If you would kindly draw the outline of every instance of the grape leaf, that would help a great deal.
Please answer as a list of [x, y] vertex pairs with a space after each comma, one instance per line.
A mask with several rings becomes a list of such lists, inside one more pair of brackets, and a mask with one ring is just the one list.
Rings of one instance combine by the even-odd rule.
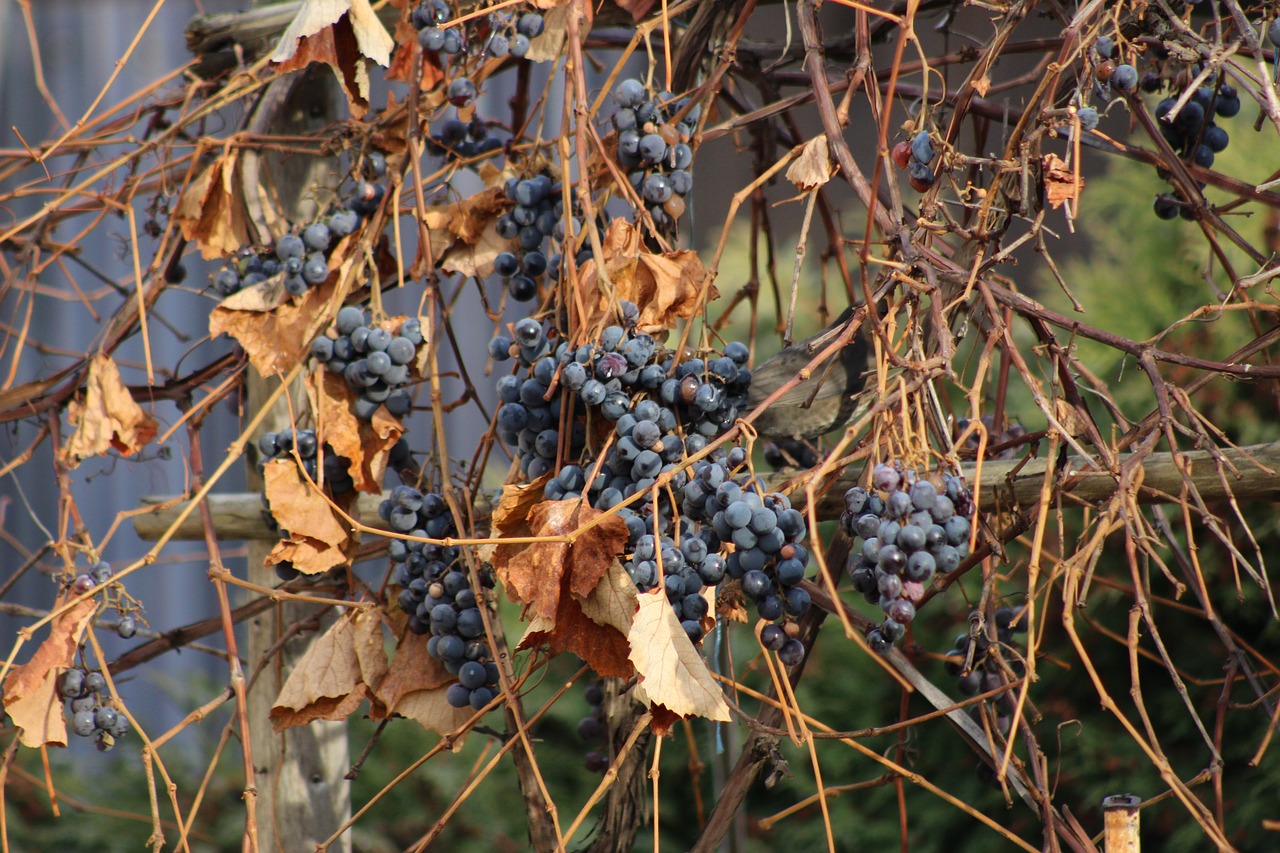
[[[419, 85], [422, 93], [436, 93], [435, 98], [442, 97], [438, 85], [445, 77], [437, 54], [423, 51], [418, 41], [418, 31], [409, 21], [407, 15], [403, 15], [396, 23], [394, 39], [397, 45], [385, 76], [388, 81], [409, 82], [416, 56], [422, 56]], [[388, 115], [390, 110], [383, 114]]]
[[304, 0], [281, 38], [271, 59], [283, 72], [301, 69], [314, 62], [330, 64], [343, 87], [353, 113], [360, 116], [368, 107], [369, 78], [366, 60], [371, 60], [384, 67], [390, 63], [395, 42], [376, 15], [368, 0]]
[[616, 557], [590, 595], [582, 596], [572, 592], [567, 596], [561, 596], [554, 620], [538, 615], [533, 618], [517, 648], [524, 649], [546, 644], [557, 651], [566, 651], [579, 655], [599, 676], [629, 679], [636, 673], [629, 659], [629, 646], [626, 638], [636, 611], [637, 589]]
[[[28, 662], [11, 670], [5, 680], [3, 694], [5, 711], [20, 730], [20, 742], [25, 746], [34, 748], [48, 745], [67, 746], [67, 732], [62, 701], [57, 692], [57, 680], [62, 670], [71, 667], [83, 633], [96, 611], [96, 601], [87, 599], [76, 604], [51, 621], [51, 634], [41, 644]], [[65, 598], [59, 604], [67, 603]]]
[[[394, 629], [399, 631], [402, 637], [385, 678], [376, 691], [377, 702], [370, 715], [375, 720], [398, 715], [414, 720], [427, 729], [442, 734], [452, 734], [473, 715], [471, 708], [455, 708], [448, 704], [446, 697], [448, 686], [457, 679], [444, 668], [444, 664], [427, 652], [428, 635], [418, 635], [404, 629], [408, 616], [398, 609], [393, 609], [389, 616]], [[457, 750], [466, 740], [460, 735], [452, 747]]]
[[[236, 340], [245, 351], [254, 367], [264, 376], [287, 373], [306, 355], [314, 338], [329, 321], [328, 309], [340, 280], [356, 256], [346, 257], [356, 245], [349, 236], [336, 245], [330, 256], [330, 275], [322, 284], [310, 288], [299, 298], [275, 302], [269, 294], [270, 281], [254, 286], [259, 292], [242, 297], [237, 293], [210, 312], [209, 325], [210, 338], [225, 333]], [[341, 260], [339, 269], [332, 269]]]
[[422, 276], [434, 265], [446, 271], [482, 277], [493, 273], [492, 260], [499, 252], [511, 250], [513, 242], [497, 236], [496, 219], [508, 206], [502, 187], [496, 186], [456, 201], [426, 208], [423, 220], [430, 236], [430, 260], [421, 244], [411, 272], [416, 277]]
[[292, 459], [277, 459], [266, 464], [263, 471], [264, 489], [272, 515], [289, 535], [276, 545], [266, 559], [265, 564], [269, 566], [288, 561], [303, 574], [315, 574], [349, 562], [358, 543], [358, 536], [338, 510], [318, 491], [304, 479]]
[[800, 154], [787, 169], [785, 177], [803, 191], [810, 191], [827, 183], [836, 170], [830, 158], [828, 141], [825, 135], [818, 135], [805, 144]]
[[1076, 172], [1055, 154], [1051, 153], [1042, 158], [1042, 171], [1046, 200], [1055, 208], [1071, 200], [1083, 189], [1084, 177]]
[[238, 154], [233, 151], [216, 159], [201, 171], [184, 189], [176, 206], [174, 216], [185, 238], [198, 244], [203, 258], [209, 260], [231, 254], [248, 242], [248, 216], [240, 189], [241, 183], [237, 176]]
[[[391, 450], [404, 432], [400, 421], [388, 413], [385, 406], [380, 406], [368, 422], [357, 418], [351, 406], [356, 395], [342, 376], [327, 370], [319, 370], [308, 374], [304, 379], [316, 416], [317, 428], [322, 439], [330, 445], [334, 452], [351, 460], [349, 469], [356, 491], [379, 494]], [[382, 324], [390, 329], [397, 324]]]
[[90, 361], [82, 399], [74, 399], [68, 405], [68, 420], [76, 429], [65, 445], [63, 457], [74, 465], [86, 457], [106, 454], [112, 447], [127, 457], [138, 451], [156, 436], [156, 420], [138, 405], [124, 384], [117, 366], [108, 354], [99, 353]]
[[681, 626], [662, 588], [638, 595], [639, 606], [628, 638], [631, 648], [630, 659], [640, 677], [634, 691], [636, 700], [647, 704], [660, 705], [681, 717], [700, 716], [719, 721], [731, 721], [730, 713], [722, 693], [698, 651]]
[[[620, 217], [611, 223], [602, 242], [604, 262], [616, 299], [632, 301], [640, 308], [637, 329], [649, 332], [662, 331], [674, 327], [678, 320], [691, 318], [705, 302], [715, 298], [719, 292], [707, 281], [707, 273], [696, 253], [688, 250], [659, 254], [644, 251], [641, 231]], [[584, 327], [591, 328], [613, 314], [613, 303], [600, 284], [596, 259], [587, 261], [580, 270], [581, 292], [599, 294], [593, 311], [589, 305]]]
[[525, 544], [499, 545], [494, 551], [493, 564], [510, 597], [524, 604], [526, 612], [554, 620], [562, 595], [571, 594], [586, 597], [592, 593], [618, 555], [623, 552], [629, 535], [625, 523], [618, 515], [606, 516], [580, 498], [566, 501], [544, 501], [533, 506], [528, 515], [528, 526], [534, 537], [557, 537], [572, 534], [591, 522], [599, 520], [592, 528], [583, 531], [573, 542], [548, 541]]
[[340, 616], [330, 628], [310, 646], [289, 675], [270, 712], [270, 719], [275, 730], [306, 724], [318, 719], [331, 720], [346, 719], [367, 698], [377, 706], [377, 689], [386, 676], [388, 665], [384, 649], [381, 617], [377, 612], [352, 609]]

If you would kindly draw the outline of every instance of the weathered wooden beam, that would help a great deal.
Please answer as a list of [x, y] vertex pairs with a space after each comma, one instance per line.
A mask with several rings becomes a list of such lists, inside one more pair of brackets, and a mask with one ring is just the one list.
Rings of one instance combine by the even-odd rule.
[[[1280, 498], [1280, 441], [1267, 444], [1217, 451], [1228, 467], [1221, 475], [1210, 451], [1190, 451], [1182, 454], [1192, 482], [1205, 501], [1218, 501], [1230, 496], [1240, 500]], [[1032, 506], [1039, 499], [1047, 459], [987, 461], [981, 466], [980, 508], [986, 512]], [[253, 492], [210, 496], [210, 504], [219, 538], [250, 540], [276, 538], [262, 515], [261, 497]], [[1056, 493], [1070, 504], [1094, 504], [1107, 499], [1116, 491], [1116, 480], [1110, 473], [1098, 471], [1076, 457], [1067, 457], [1059, 472]], [[1171, 453], [1153, 453], [1144, 460], [1142, 487], [1138, 497], [1143, 504], [1177, 501], [1185, 483]], [[135, 530], [142, 539], [155, 540], [168, 530], [183, 509], [181, 504], [134, 517]], [[850, 466], [825, 492], [819, 505], [822, 512], [839, 513], [843, 492], [861, 478], [862, 466]], [[358, 503], [360, 520], [371, 527], [386, 529], [376, 512], [383, 495], [362, 495]], [[203, 535], [198, 516], [192, 513], [176, 531], [174, 539], [201, 539]], [[965, 463], [961, 471], [972, 485], [979, 474], [976, 463]], [[158, 505], [174, 498], [150, 497], [143, 502]], [[797, 492], [792, 499], [803, 504], [804, 492]], [[774, 475], [780, 483], [783, 475]]]

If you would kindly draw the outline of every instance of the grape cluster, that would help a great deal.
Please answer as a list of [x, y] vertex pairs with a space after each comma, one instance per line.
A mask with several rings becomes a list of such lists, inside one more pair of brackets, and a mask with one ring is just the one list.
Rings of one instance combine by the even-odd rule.
[[898, 141], [891, 150], [891, 157], [897, 166], [907, 170], [910, 187], [919, 192], [923, 193], [931, 187], [935, 179], [934, 172], [931, 164], [935, 156], [935, 152], [928, 130], [920, 130], [909, 140]]
[[[557, 338], [536, 319], [526, 318], [513, 325], [514, 340], [501, 335], [491, 343], [491, 354], [500, 361], [515, 353], [527, 373], [501, 377], [497, 388], [501, 404], [496, 417], [498, 435], [517, 455], [522, 475], [531, 480], [553, 472], [544, 489], [549, 500], [582, 498], [599, 511], [611, 510], [635, 494], [649, 492], [662, 474], [671, 474], [670, 486], [649, 499], [617, 509], [629, 532], [625, 568], [642, 592], [662, 586], [685, 632], [697, 643], [710, 609], [703, 591], [729, 577], [739, 580], [745, 594], [755, 602], [761, 617], [772, 622], [801, 614], [809, 605], [808, 595], [800, 587], [810, 556], [801, 543], [808, 533], [803, 517], [781, 494], [772, 494], [746, 469], [747, 453], [740, 447], [719, 448], [691, 465], [684, 461], [729, 429], [745, 407], [751, 378], [746, 345], [729, 342], [720, 356], [675, 361], [674, 354], [660, 349], [653, 338], [622, 325], [607, 326], [597, 341], [576, 348]], [[798, 660], [804, 649], [787, 635], [768, 631], [769, 647]], [[601, 452], [588, 448], [587, 421], [607, 443]], [[620, 305], [623, 321], [633, 327], [639, 312], [633, 304]]]
[[525, 58], [531, 47], [531, 40], [541, 35], [545, 27], [544, 17], [538, 12], [530, 11], [515, 15], [510, 15], [503, 13], [493, 13], [488, 18], [489, 34], [484, 43], [484, 53], [495, 58], [502, 58], [509, 55], [518, 59]]
[[[1228, 118], [1237, 115], [1242, 107], [1238, 93], [1230, 85], [1222, 84], [1216, 87], [1204, 86], [1198, 88], [1172, 121], [1165, 121], [1178, 98], [1167, 98], [1159, 102], [1154, 111], [1162, 136], [1181, 157], [1202, 168], [1212, 168], [1216, 154], [1225, 150], [1230, 142], [1228, 132], [1216, 123], [1214, 116]], [[1191, 209], [1175, 196], [1161, 193], [1155, 200], [1154, 211], [1159, 218], [1169, 220], [1181, 215], [1185, 218], [1191, 218]]]
[[[946, 653], [947, 661], [945, 665], [949, 674], [957, 678], [957, 687], [962, 694], [970, 696], [997, 688], [1003, 683], [996, 660], [989, 653], [992, 644], [985, 634], [979, 633], [975, 639], [968, 632], [957, 636], [954, 647]], [[1013, 645], [1014, 634], [1026, 631], [1026, 620], [1019, 620], [1020, 609], [1001, 606], [994, 613], [997, 644], [1005, 646]], [[1017, 674], [1021, 674], [1022, 663], [1015, 658], [1008, 662]], [[978, 613], [970, 614], [970, 622], [976, 620]]]
[[1101, 93], [1104, 97], [1110, 94], [1108, 89], [1114, 89], [1124, 93], [1132, 93], [1137, 89], [1142, 81], [1136, 68], [1132, 64], [1115, 62], [1119, 57], [1119, 51], [1114, 39], [1108, 36], [1100, 36], [1093, 44], [1090, 58], [1093, 64], [1092, 69], [1093, 78], [1101, 89]]
[[[498, 693], [499, 673], [487, 643], [480, 605], [460, 558], [460, 548], [393, 538], [388, 545], [394, 567], [390, 582], [401, 589], [397, 604], [409, 615], [408, 628], [416, 634], [431, 634], [426, 649], [459, 679], [447, 689], [446, 698], [453, 707], [483, 709]], [[379, 514], [392, 530], [419, 538], [442, 539], [456, 534], [455, 526], [444, 497], [401, 484], [379, 505]]]
[[[504, 184], [504, 195], [513, 205], [511, 212], [501, 214], [494, 225], [499, 236], [515, 242], [514, 250], [500, 253], [493, 260], [495, 272], [502, 277], [512, 299], [522, 302], [530, 301], [537, 297], [540, 283], [548, 276], [558, 276], [562, 265], [562, 255], [548, 251], [549, 239], [563, 246], [569, 233], [576, 235], [581, 232], [582, 225], [576, 210], [572, 210], [573, 220], [567, 227], [561, 183], [544, 173], [525, 178], [511, 178]], [[577, 255], [577, 263], [581, 264], [591, 257], [591, 250], [585, 246]]]
[[412, 398], [408, 386], [411, 380], [411, 368], [423, 339], [420, 322], [412, 317], [404, 321], [396, 334], [386, 329], [371, 324], [364, 311], [356, 306], [345, 306], [338, 312], [332, 336], [322, 335], [313, 340], [310, 355], [326, 366], [329, 371], [343, 376], [348, 384], [357, 394], [353, 407], [354, 415], [363, 420], [370, 420], [381, 405], [385, 405], [389, 414], [398, 418], [408, 415], [412, 407]]
[[451, 160], [456, 159], [468, 159], [484, 155], [503, 148], [504, 144], [503, 140], [490, 134], [489, 123], [475, 115], [469, 122], [464, 122], [455, 117], [443, 120], [431, 136], [427, 148], [429, 154]]
[[584, 697], [590, 709], [589, 714], [578, 722], [577, 734], [584, 742], [593, 747], [584, 757], [584, 765], [590, 772], [604, 773], [610, 765], [610, 759], [607, 750], [608, 729], [604, 717], [604, 692], [600, 682], [595, 682], [587, 685], [584, 691]]
[[327, 279], [331, 271], [325, 254], [336, 239], [354, 232], [360, 223], [361, 215], [354, 207], [345, 207], [335, 211], [324, 220], [310, 224], [297, 233], [289, 233], [280, 237], [271, 251], [262, 253], [246, 252], [240, 254], [213, 276], [213, 287], [221, 296], [225, 297], [279, 275], [283, 274], [283, 286], [290, 295], [298, 296]]
[[871, 604], [879, 604], [885, 615], [884, 621], [867, 635], [868, 644], [876, 651], [885, 652], [903, 636], [916, 613], [916, 606], [933, 574], [953, 572], [967, 553], [971, 530], [972, 498], [959, 477], [944, 473], [941, 492], [933, 483], [898, 464], [881, 464], [873, 468], [871, 488], [855, 487], [847, 491], [840, 521], [845, 532], [863, 543], [850, 556], [846, 566], [854, 587]]
[[612, 95], [617, 106], [610, 120], [617, 133], [617, 159], [659, 230], [669, 231], [685, 211], [685, 197], [692, 189], [691, 166], [694, 152], [689, 143], [695, 132], [701, 113], [701, 106], [663, 91], [655, 98], [650, 98], [643, 83], [631, 77], [618, 83]]
[[[75, 575], [70, 584], [72, 593], [79, 595], [87, 592], [97, 586], [109, 583], [114, 577], [113, 569], [107, 561], [97, 560], [85, 571]], [[118, 599], [116, 603], [119, 616], [116, 626], [116, 633], [123, 639], [131, 639], [137, 632], [137, 618], [127, 611], [126, 607]]]
[[59, 697], [68, 703], [70, 729], [79, 737], [92, 737], [97, 748], [104, 752], [112, 749], [116, 741], [128, 733], [130, 726], [127, 717], [113, 706], [106, 680], [102, 673], [79, 668], [69, 668], [59, 674], [56, 684]]

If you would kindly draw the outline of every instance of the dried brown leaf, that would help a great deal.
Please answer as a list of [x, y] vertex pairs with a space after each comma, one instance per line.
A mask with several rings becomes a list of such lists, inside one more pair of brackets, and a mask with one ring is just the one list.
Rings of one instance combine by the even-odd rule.
[[585, 597], [573, 594], [573, 598], [580, 604], [584, 615], [598, 624], [614, 627], [624, 636], [629, 633], [636, 613], [638, 592], [634, 583], [619, 560], [615, 558], [603, 577], [592, 592]]
[[1046, 198], [1054, 209], [1073, 199], [1083, 189], [1084, 177], [1075, 173], [1064, 161], [1055, 154], [1051, 153], [1042, 158], [1042, 172]]
[[786, 178], [803, 191], [810, 191], [827, 183], [836, 170], [830, 156], [828, 141], [825, 135], [819, 135], [805, 143], [801, 152], [788, 168], [786, 172]]
[[534, 506], [528, 516], [528, 526], [534, 537], [566, 537], [598, 519], [599, 523], [584, 531], [572, 542], [552, 541], [513, 545], [499, 545], [494, 553], [493, 564], [509, 595], [524, 604], [526, 612], [552, 619], [556, 616], [562, 595], [571, 594], [586, 597], [592, 593], [618, 556], [623, 553], [628, 535], [625, 523], [618, 515], [606, 516], [581, 499], [565, 501], [545, 501]]
[[266, 566], [288, 561], [303, 574], [316, 574], [350, 562], [358, 544], [358, 537], [337, 509], [326, 500], [325, 496], [303, 478], [292, 459], [280, 459], [267, 463], [263, 473], [265, 494], [272, 514], [288, 536], [276, 545], [266, 559]]
[[[457, 679], [446, 671], [442, 663], [427, 652], [428, 637], [404, 630], [403, 626], [407, 619], [397, 610], [391, 614], [391, 621], [401, 632], [402, 638], [389, 667], [387, 674], [375, 692], [376, 701], [370, 716], [377, 721], [396, 714], [415, 720], [428, 729], [443, 734], [451, 733], [468, 720], [473, 713], [470, 708], [458, 709], [449, 705], [446, 699], [447, 687]], [[458, 748], [464, 739], [460, 738], [454, 749]]]
[[[416, 721], [426, 729], [443, 735], [447, 735], [457, 731], [475, 713], [471, 707], [455, 708], [447, 702], [447, 687], [430, 690], [418, 690], [404, 696], [398, 704], [396, 713]], [[464, 738], [460, 737], [454, 740], [453, 746], [455, 750], [462, 746]]]
[[72, 666], [82, 636], [96, 610], [96, 602], [90, 598], [76, 604], [52, 621], [50, 634], [37, 649], [29, 661], [11, 670], [4, 682], [4, 710], [20, 731], [19, 739], [22, 745], [33, 748], [49, 745], [67, 746], [67, 733], [62, 701], [57, 694], [56, 683], [61, 671]]
[[63, 456], [73, 465], [90, 456], [103, 455], [113, 448], [126, 457], [138, 451], [155, 437], [157, 428], [156, 420], [138, 405], [123, 382], [118, 367], [108, 354], [99, 353], [90, 360], [82, 398], [73, 399], [68, 405], [68, 420], [75, 430], [65, 445]]
[[387, 80], [408, 83], [412, 73], [415, 57], [422, 56], [420, 71], [419, 85], [422, 92], [429, 92], [435, 89], [445, 76], [437, 54], [424, 52], [418, 42], [418, 31], [409, 21], [407, 15], [403, 15], [397, 22], [394, 36], [397, 46], [385, 76]]
[[507, 204], [502, 187], [495, 186], [454, 202], [428, 207], [422, 218], [430, 236], [430, 264], [424, 247], [420, 246], [413, 268], [414, 275], [421, 275], [431, 266], [439, 266], [446, 271], [471, 276], [487, 276], [493, 272], [492, 262], [498, 253], [511, 250], [512, 242], [498, 236], [496, 230], [496, 217], [506, 209]]
[[630, 650], [626, 637], [635, 615], [637, 590], [619, 561], [616, 557], [593, 591], [585, 597], [572, 593], [568, 596], [561, 596], [555, 618], [551, 619], [538, 615], [533, 618], [518, 646], [522, 649], [545, 644], [557, 651], [566, 651], [579, 655], [599, 676], [629, 679], [636, 673], [628, 658]]
[[[644, 251], [640, 230], [619, 217], [610, 224], [602, 245], [605, 266], [616, 299], [631, 301], [640, 307], [639, 330], [652, 332], [670, 329], [678, 320], [692, 317], [703, 304], [719, 295], [716, 288], [707, 281], [707, 273], [696, 253], [688, 250], [659, 254]], [[589, 260], [580, 271], [581, 290], [590, 301], [590, 294], [596, 293], [596, 304], [583, 324], [590, 329], [613, 311], [612, 303], [600, 280], [596, 260]], [[703, 299], [704, 282], [707, 291]]]
[[353, 410], [355, 394], [340, 375], [324, 370], [308, 374], [304, 381], [314, 405], [318, 427], [323, 438], [337, 454], [350, 460], [349, 472], [356, 490], [374, 494], [379, 493], [391, 450], [404, 431], [400, 421], [389, 414], [384, 406], [380, 406], [369, 422], [357, 418]]
[[578, 10], [583, 17], [579, 24], [579, 31], [584, 41], [590, 31], [593, 18], [593, 5], [589, 3], [579, 3], [574, 0], [534, 0], [534, 5], [548, 10], [544, 16], [544, 31], [540, 36], [533, 40], [527, 58], [534, 62], [544, 62], [557, 60], [564, 50], [567, 42], [569, 15]]
[[245, 297], [243, 302], [233, 303], [234, 296], [210, 312], [209, 329], [211, 338], [224, 333], [235, 339], [245, 351], [254, 367], [263, 375], [285, 374], [305, 357], [314, 338], [329, 321], [327, 309], [339, 281], [354, 260], [349, 254], [355, 245], [351, 238], [345, 238], [334, 249], [330, 258], [331, 273], [325, 282], [309, 289], [299, 298], [275, 303], [264, 293]]
[[239, 161], [237, 152], [231, 152], [216, 159], [203, 169], [184, 190], [175, 209], [175, 218], [185, 238], [198, 244], [205, 260], [232, 254], [248, 241], [248, 217], [238, 178]]
[[301, 69], [314, 62], [330, 64], [344, 89], [353, 113], [362, 114], [368, 107], [369, 78], [366, 60], [371, 60], [382, 66], [388, 66], [395, 42], [375, 14], [368, 0], [304, 0], [282, 37], [271, 59], [283, 72]]
[[370, 684], [368, 678], [374, 678], [380, 683], [387, 670], [380, 616], [375, 612], [348, 610], [329, 629], [311, 645], [295, 666], [282, 688], [270, 713], [270, 719], [275, 730], [306, 724], [318, 719], [341, 720], [351, 715], [364, 699], [374, 697], [378, 684]]
[[638, 595], [639, 606], [628, 639], [631, 648], [630, 659], [640, 677], [634, 692], [636, 699], [647, 704], [660, 705], [681, 717], [698, 716], [726, 722], [731, 719], [729, 709], [719, 688], [698, 651], [682, 628], [663, 591], [659, 589]]

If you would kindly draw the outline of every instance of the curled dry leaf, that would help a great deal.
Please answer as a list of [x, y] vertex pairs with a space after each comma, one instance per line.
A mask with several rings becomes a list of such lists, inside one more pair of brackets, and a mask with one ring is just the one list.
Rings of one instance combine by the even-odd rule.
[[559, 598], [554, 618], [535, 614], [516, 648], [525, 649], [546, 645], [556, 652], [570, 652], [582, 658], [599, 676], [628, 679], [636, 673], [629, 660], [629, 648], [626, 636], [635, 612], [636, 589], [617, 558], [589, 596], [581, 596], [572, 592]]
[[175, 218], [185, 238], [196, 243], [200, 248], [202, 257], [208, 260], [234, 253], [249, 240], [248, 217], [237, 174], [239, 164], [237, 152], [231, 152], [212, 161], [185, 187], [175, 209]]
[[388, 413], [385, 406], [380, 406], [368, 422], [355, 417], [352, 407], [355, 394], [342, 377], [327, 370], [319, 370], [306, 375], [305, 381], [316, 415], [316, 422], [321, 436], [337, 454], [351, 460], [349, 471], [357, 491], [375, 494], [380, 492], [391, 449], [403, 434], [403, 425]]
[[408, 83], [413, 70], [415, 57], [421, 56], [419, 87], [423, 93], [434, 91], [444, 77], [443, 69], [436, 54], [423, 51], [418, 41], [418, 30], [409, 22], [407, 10], [396, 23], [394, 39], [397, 45], [385, 76], [387, 80]]
[[1072, 199], [1083, 189], [1084, 177], [1074, 172], [1069, 165], [1055, 154], [1050, 153], [1042, 159], [1042, 170], [1046, 199], [1055, 208]]
[[[493, 564], [510, 597], [524, 604], [526, 612], [549, 618], [554, 618], [562, 594], [590, 595], [616, 559], [624, 551], [628, 536], [625, 522], [617, 515], [607, 516], [580, 499], [563, 501], [545, 501], [534, 506], [528, 515], [528, 526], [533, 537], [567, 537], [581, 530], [573, 541], [545, 541], [526, 544], [499, 545], [494, 554]], [[582, 529], [597, 519], [596, 524], [588, 529]]]
[[434, 264], [446, 272], [482, 277], [492, 274], [494, 258], [500, 253], [511, 249], [513, 242], [500, 237], [496, 230], [496, 219], [507, 206], [502, 187], [495, 186], [458, 201], [427, 207], [422, 220], [430, 236], [430, 261], [421, 245], [410, 274], [420, 277]]
[[803, 191], [808, 192], [827, 183], [834, 173], [835, 169], [830, 157], [828, 140], [825, 135], [820, 135], [805, 143], [801, 152], [788, 168], [786, 172], [786, 178]]
[[279, 459], [265, 464], [263, 475], [265, 492], [272, 515], [289, 535], [275, 546], [264, 562], [268, 566], [290, 561], [296, 569], [305, 574], [316, 574], [349, 562], [358, 544], [358, 537], [336, 508], [329, 503], [325, 496], [303, 478], [292, 459]]
[[306, 724], [316, 720], [341, 720], [351, 715], [367, 697], [379, 712], [377, 690], [387, 675], [388, 664], [385, 652], [381, 618], [377, 612], [352, 609], [340, 616], [330, 628], [310, 646], [289, 675], [269, 715], [275, 730]]
[[639, 606], [628, 639], [631, 648], [630, 659], [640, 677], [634, 693], [636, 699], [647, 704], [659, 705], [682, 717], [699, 716], [726, 722], [731, 719], [729, 709], [719, 688], [698, 651], [682, 628], [663, 591], [659, 589], [638, 595]]
[[224, 333], [235, 339], [245, 351], [254, 367], [264, 376], [286, 373], [305, 357], [314, 338], [328, 321], [327, 309], [336, 288], [355, 258], [352, 252], [356, 244], [349, 236], [336, 245], [330, 257], [331, 273], [324, 283], [308, 289], [298, 300], [288, 299], [277, 302], [269, 294], [269, 281], [250, 288], [246, 295], [235, 294], [210, 312], [209, 329], [211, 338]]
[[[389, 666], [387, 674], [378, 687], [371, 717], [376, 720], [397, 714], [415, 720], [425, 728], [443, 734], [454, 733], [474, 712], [469, 708], [453, 708], [446, 700], [447, 687], [457, 679], [446, 671], [441, 661], [430, 655], [427, 650], [428, 636], [402, 630], [402, 637]], [[393, 614], [393, 623], [403, 623], [400, 612]], [[460, 738], [455, 748], [462, 746]]]
[[103, 455], [113, 448], [123, 455], [133, 455], [156, 436], [156, 421], [138, 405], [123, 382], [118, 367], [109, 355], [99, 352], [90, 360], [83, 395], [68, 403], [68, 420], [75, 430], [66, 443], [63, 453], [64, 458], [73, 465], [90, 456]]
[[[48, 745], [67, 746], [67, 733], [62, 701], [57, 694], [57, 680], [62, 670], [71, 667], [82, 636], [97, 608], [94, 599], [87, 599], [74, 605], [52, 621], [50, 635], [41, 644], [28, 662], [11, 670], [4, 682], [4, 710], [20, 731], [19, 740], [24, 746], [35, 748]], [[65, 604], [66, 598], [58, 603]]]
[[271, 59], [283, 72], [304, 68], [313, 62], [323, 62], [330, 65], [345, 90], [353, 113], [359, 114], [368, 108], [369, 79], [366, 59], [383, 66], [388, 66], [395, 42], [375, 14], [368, 0], [304, 0], [282, 37]]
[[[640, 330], [651, 332], [671, 329], [679, 320], [691, 318], [705, 302], [714, 299], [719, 293], [707, 280], [707, 273], [696, 253], [688, 250], [657, 254], [644, 251], [640, 230], [623, 219], [615, 219], [610, 225], [602, 243], [605, 268], [617, 299], [630, 301], [639, 306], [640, 316], [637, 325]], [[597, 295], [594, 310], [588, 305], [589, 316], [584, 318], [584, 326], [590, 328], [601, 322], [606, 315], [611, 315], [613, 304], [600, 279], [595, 259], [586, 262], [580, 271], [581, 293]]]
[[582, 501], [545, 501], [528, 506], [527, 498], [541, 494], [541, 490], [507, 488], [495, 516], [495, 527], [504, 537], [566, 537], [593, 521], [599, 522], [570, 542], [550, 541], [521, 544], [498, 544], [491, 555], [494, 568], [511, 598], [524, 604], [530, 623], [519, 648], [548, 645], [556, 652], [569, 651], [581, 656], [599, 675], [628, 677], [632, 674], [625, 634], [635, 602], [628, 602], [624, 586], [631, 584], [618, 560], [627, 542], [627, 526], [618, 516], [607, 516]]

